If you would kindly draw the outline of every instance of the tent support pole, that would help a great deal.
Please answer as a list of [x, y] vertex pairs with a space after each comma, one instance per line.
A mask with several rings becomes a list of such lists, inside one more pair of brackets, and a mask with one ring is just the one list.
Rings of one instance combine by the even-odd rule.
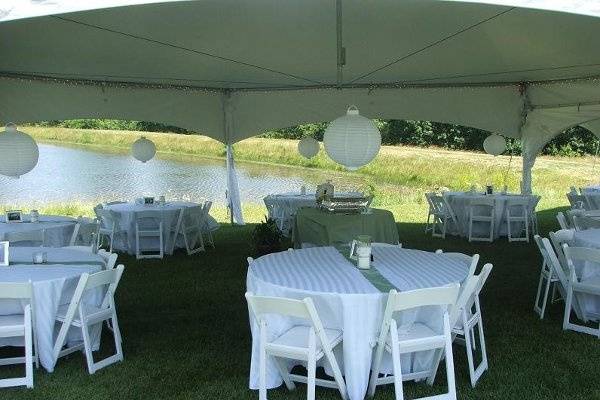
[[232, 146], [231, 142], [231, 138], [234, 127], [233, 114], [233, 105], [230, 91], [226, 91], [223, 96], [223, 106], [224, 128], [226, 148], [227, 183], [227, 199], [230, 212], [230, 221], [233, 225], [234, 222], [240, 225], [244, 225], [244, 221], [241, 207], [238, 181], [236, 172]]

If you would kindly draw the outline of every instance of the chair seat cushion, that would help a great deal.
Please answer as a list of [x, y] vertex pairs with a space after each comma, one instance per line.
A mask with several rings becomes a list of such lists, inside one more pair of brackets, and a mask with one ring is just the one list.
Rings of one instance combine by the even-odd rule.
[[[98, 307], [93, 305], [83, 303], [85, 304], [80, 304], [80, 307], [83, 307], [82, 312], [83, 310], [84, 317], [102, 310]], [[64, 321], [68, 310], [69, 304], [66, 304], [59, 307], [57, 313], [56, 319], [60, 321]], [[79, 318], [79, 314], [80, 313], [76, 312], [73, 318], [73, 323], [80, 324], [81, 322]]]
[[[286, 346], [308, 348], [310, 327], [306, 326], [294, 326], [276, 339], [271, 342], [273, 344]], [[331, 329], [324, 329], [324, 332], [332, 348], [342, 340], [342, 331]], [[321, 349], [321, 345], [317, 337], [316, 339], [317, 347], [317, 351]]]
[[[405, 341], [418, 339], [435, 336], [441, 335], [427, 326], [427, 325], [418, 322], [413, 324], [406, 332], [398, 328], [398, 337], [399, 341]], [[386, 342], [387, 346], [391, 344], [391, 337], [388, 335]]]

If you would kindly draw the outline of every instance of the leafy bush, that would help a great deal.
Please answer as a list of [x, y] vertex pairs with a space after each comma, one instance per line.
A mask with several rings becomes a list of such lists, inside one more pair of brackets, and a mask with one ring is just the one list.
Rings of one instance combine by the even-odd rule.
[[[434, 146], [448, 149], [481, 151], [483, 140], [488, 136], [489, 132], [474, 128], [437, 122], [408, 120], [374, 120], [381, 132], [383, 145], [408, 145], [425, 147]], [[35, 124], [42, 126], [54, 126], [81, 129], [128, 130], [155, 132], [169, 132], [187, 134], [194, 133], [184, 129], [153, 122], [137, 121], [128, 121], [105, 119], [78, 119], [65, 121], [48, 121]], [[576, 127], [567, 130], [549, 143], [544, 149], [543, 154], [566, 156], [579, 156], [587, 154], [597, 154], [599, 141], [592, 133], [582, 127]], [[321, 141], [328, 123], [322, 122], [300, 125], [267, 132], [260, 136], [269, 138], [300, 139], [306, 136], [312, 136]], [[521, 155], [521, 146], [520, 141], [510, 138], [507, 142], [508, 152], [515, 155]]]

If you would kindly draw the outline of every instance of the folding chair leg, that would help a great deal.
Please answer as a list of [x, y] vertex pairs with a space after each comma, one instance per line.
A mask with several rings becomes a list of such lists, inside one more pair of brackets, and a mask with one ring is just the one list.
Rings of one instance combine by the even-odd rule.
[[311, 329], [309, 339], [309, 345], [307, 365], [307, 400], [315, 400], [316, 373], [316, 340], [314, 330]]
[[[456, 400], [456, 392], [455, 381], [454, 366], [452, 348], [452, 344], [451, 335], [450, 333], [446, 336], [445, 353], [446, 368], [448, 391], [448, 399], [452, 400]], [[448, 318], [446, 315], [444, 323], [446, 332], [450, 332], [450, 328]]]
[[262, 322], [260, 328], [260, 341], [259, 364], [259, 400], [267, 400], [266, 379], [266, 326]]
[[403, 391], [402, 372], [400, 358], [399, 349], [397, 328], [395, 323], [392, 323], [390, 327], [391, 342], [394, 379], [395, 396], [396, 400], [404, 400]]
[[25, 366], [26, 370], [25, 379], [27, 388], [33, 388], [33, 353], [32, 355], [33, 343], [32, 335], [33, 328], [31, 325], [32, 321], [31, 316], [30, 312], [23, 317], [30, 321], [25, 321], [25, 333], [24, 337], [25, 341]]
[[93, 357], [92, 348], [91, 349], [92, 344], [90, 338], [88, 328], [84, 323], [81, 328], [84, 344], [84, 351], [86, 359], [89, 374], [94, 374], [95, 372]]

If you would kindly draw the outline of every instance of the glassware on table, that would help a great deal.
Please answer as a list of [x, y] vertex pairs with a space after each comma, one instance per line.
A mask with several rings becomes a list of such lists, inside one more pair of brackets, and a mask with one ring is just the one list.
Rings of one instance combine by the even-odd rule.
[[370, 269], [371, 263], [371, 255], [372, 251], [371, 245], [372, 241], [370, 235], [358, 235], [357, 239], [353, 240], [350, 252], [350, 257], [357, 260], [357, 267], [360, 269]]
[[46, 262], [47, 262], [47, 253], [45, 252], [39, 251], [32, 253], [32, 260], [34, 264], [42, 264]]

